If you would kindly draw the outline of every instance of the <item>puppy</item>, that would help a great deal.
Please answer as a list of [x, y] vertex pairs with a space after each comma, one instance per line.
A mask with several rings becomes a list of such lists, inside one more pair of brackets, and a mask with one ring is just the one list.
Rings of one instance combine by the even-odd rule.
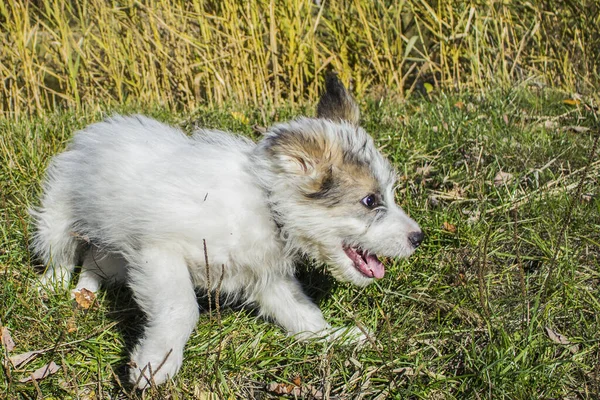
[[[84, 260], [76, 289], [97, 290], [104, 281], [125, 281], [148, 319], [142, 337], [132, 353], [131, 383], [139, 388], [162, 383], [176, 374], [182, 363], [184, 347], [200, 316], [194, 288], [214, 291], [220, 283], [220, 293], [256, 305], [261, 315], [276, 322], [290, 334], [303, 339], [324, 336], [334, 338], [345, 332], [330, 326], [295, 278], [295, 262], [304, 257], [328, 264], [333, 277], [362, 287], [384, 276], [385, 268], [377, 256], [408, 257], [424, 238], [419, 226], [394, 203], [395, 172], [366, 132], [359, 125], [358, 105], [334, 74], [326, 79], [326, 90], [317, 107], [317, 118], [302, 118], [273, 126], [259, 143], [220, 131], [201, 130], [188, 137], [180, 130], [142, 116], [116, 116], [90, 126], [75, 135], [67, 150], [53, 159], [47, 171], [40, 207], [31, 211], [37, 229], [31, 246], [48, 266], [41, 280], [44, 287], [67, 287], [77, 262]], [[350, 334], [362, 335], [357, 328], [350, 328]]]

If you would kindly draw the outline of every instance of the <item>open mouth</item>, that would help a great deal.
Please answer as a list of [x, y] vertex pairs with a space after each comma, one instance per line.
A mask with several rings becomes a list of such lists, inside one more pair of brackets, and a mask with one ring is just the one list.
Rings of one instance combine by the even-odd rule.
[[356, 269], [366, 277], [379, 279], [384, 277], [385, 269], [383, 265], [379, 260], [375, 254], [372, 254], [359, 248], [352, 247], [344, 245], [343, 249], [346, 254], [353, 262]]

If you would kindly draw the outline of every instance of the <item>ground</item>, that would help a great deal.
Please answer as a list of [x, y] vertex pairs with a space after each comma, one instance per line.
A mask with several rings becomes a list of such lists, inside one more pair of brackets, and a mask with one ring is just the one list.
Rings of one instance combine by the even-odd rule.
[[[334, 343], [299, 343], [272, 324], [258, 319], [249, 309], [218, 308], [213, 299], [187, 345], [183, 369], [171, 383], [142, 393], [123, 388], [128, 349], [135, 341], [142, 318], [124, 287], [101, 292], [91, 302], [71, 300], [67, 293], [42, 296], [36, 289], [34, 267], [39, 264], [27, 250], [32, 228], [26, 209], [37, 204], [42, 176], [51, 156], [61, 151], [74, 131], [115, 111], [146, 113], [189, 130], [194, 126], [228, 129], [259, 139], [252, 125], [264, 126], [299, 115], [312, 109], [280, 109], [270, 112], [225, 107], [220, 110], [201, 108], [192, 113], [176, 113], [148, 106], [88, 112], [55, 111], [42, 116], [0, 120], [0, 324], [3, 328], [0, 398], [276, 398], [280, 396], [311, 398], [425, 398], [429, 399], [500, 398], [597, 398], [600, 394], [600, 232], [599, 157], [591, 152], [599, 134], [593, 106], [560, 92], [536, 88], [514, 88], [509, 90], [458, 94], [429, 93], [406, 102], [363, 101], [363, 124], [399, 171], [398, 202], [424, 229], [427, 239], [410, 260], [387, 260], [387, 276], [364, 290], [331, 281], [324, 266], [301, 265], [299, 275], [333, 325], [360, 325], [373, 332], [372, 341], [361, 348]], [[37, 381], [21, 383], [30, 373], [53, 362], [59, 367], [55, 373]], [[8, 358], [30, 351], [38, 351], [30, 361], [15, 366]], [[200, 301], [206, 310], [210, 302], [202, 297]]]

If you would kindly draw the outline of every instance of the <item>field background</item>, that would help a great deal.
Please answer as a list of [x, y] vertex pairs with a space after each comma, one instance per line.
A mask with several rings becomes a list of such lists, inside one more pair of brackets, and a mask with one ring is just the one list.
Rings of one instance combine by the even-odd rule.
[[[0, 325], [2, 332], [0, 398], [130, 398], [183, 399], [300, 397], [322, 399], [445, 398], [591, 399], [600, 397], [600, 161], [597, 155], [600, 51], [600, 7], [596, 1], [517, 2], [505, 1], [261, 1], [23, 1], [0, 1]], [[101, 292], [91, 304], [73, 302], [67, 294], [41, 296], [35, 288], [37, 262], [27, 250], [31, 228], [27, 208], [36, 205], [44, 170], [52, 156], [63, 149], [74, 131], [115, 112], [142, 112], [190, 131], [197, 126], [227, 129], [260, 139], [259, 128], [300, 115], [312, 115], [325, 72], [332, 69], [352, 88], [363, 109], [362, 123], [399, 171], [398, 202], [421, 224], [428, 237], [410, 261], [389, 261], [386, 278], [363, 290], [330, 281], [322, 267], [301, 266], [299, 274], [329, 320], [337, 326], [359, 324], [374, 332], [371, 342], [362, 348], [317, 342], [299, 343], [285, 336], [278, 327], [256, 319], [251, 310], [225, 309], [204, 314], [188, 345], [183, 369], [173, 382], [144, 392], [131, 392], [122, 379], [141, 318], [124, 287]], [[59, 367], [52, 375], [34, 382], [19, 381], [53, 362]], [[15, 356], [37, 350], [28, 362], [15, 363]]]

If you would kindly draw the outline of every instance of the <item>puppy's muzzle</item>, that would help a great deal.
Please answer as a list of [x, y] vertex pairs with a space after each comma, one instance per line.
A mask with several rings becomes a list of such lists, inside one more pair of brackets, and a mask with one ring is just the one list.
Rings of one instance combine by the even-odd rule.
[[423, 231], [419, 230], [419, 231], [412, 232], [408, 234], [408, 239], [414, 248], [417, 248], [422, 242], [424, 238], [424, 234]]

